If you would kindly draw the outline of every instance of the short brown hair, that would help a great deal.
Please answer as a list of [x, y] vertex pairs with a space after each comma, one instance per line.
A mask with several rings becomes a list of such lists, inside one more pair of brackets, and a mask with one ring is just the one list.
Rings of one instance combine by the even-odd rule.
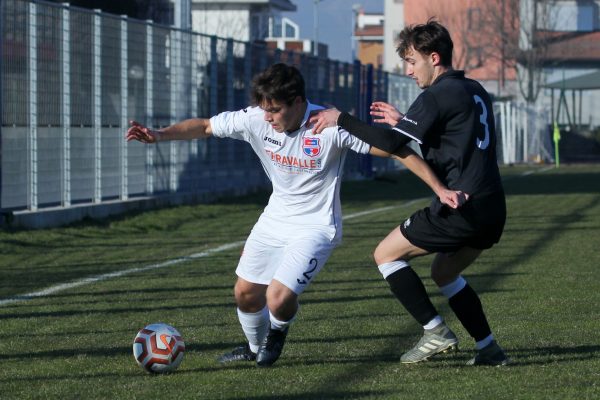
[[433, 52], [439, 53], [442, 66], [451, 66], [452, 62], [453, 42], [447, 29], [437, 21], [430, 19], [427, 23], [423, 24], [406, 26], [401, 32], [398, 37], [398, 42], [397, 51], [400, 57], [404, 59], [411, 46], [418, 52], [429, 56]]
[[269, 67], [264, 71], [255, 76], [252, 81], [251, 100], [254, 105], [260, 105], [264, 102], [273, 100], [285, 103], [290, 106], [294, 100], [299, 96], [306, 101], [305, 90], [305, 82], [299, 70], [293, 66], [282, 63], [278, 63]]

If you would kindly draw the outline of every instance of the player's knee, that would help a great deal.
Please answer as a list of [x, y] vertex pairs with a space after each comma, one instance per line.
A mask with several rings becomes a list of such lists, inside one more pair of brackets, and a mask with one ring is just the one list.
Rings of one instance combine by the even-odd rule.
[[405, 259], [405, 254], [399, 254], [397, 251], [393, 254], [380, 243], [373, 253], [373, 258], [376, 264], [376, 265], [380, 265], [391, 262]]
[[278, 290], [270, 287], [267, 293], [267, 304], [270, 310], [280, 319], [286, 320], [294, 316], [298, 306], [297, 299], [297, 295], [292, 291], [286, 288], [281, 290]]
[[437, 267], [431, 267], [431, 277], [438, 287], [447, 285], [449, 283], [454, 281], [458, 276], [454, 271], [451, 271], [447, 268]]
[[263, 292], [258, 290], [252, 286], [242, 285], [236, 284], [234, 290], [234, 294], [236, 301], [237, 306], [244, 312], [255, 312], [259, 311], [264, 308], [266, 304], [266, 300]]
[[393, 260], [388, 260], [385, 253], [381, 247], [381, 244], [376, 247], [373, 253], [373, 258], [376, 264], [376, 265], [380, 265], [390, 261], [392, 261]]

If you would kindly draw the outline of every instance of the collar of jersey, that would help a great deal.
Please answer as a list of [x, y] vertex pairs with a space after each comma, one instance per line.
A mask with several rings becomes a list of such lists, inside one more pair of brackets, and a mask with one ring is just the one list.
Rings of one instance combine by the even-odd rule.
[[307, 122], [311, 112], [315, 110], [319, 110], [324, 108], [324, 107], [310, 103], [307, 98], [306, 102], [307, 104], [306, 110], [299, 129], [296, 131], [291, 132], [287, 132], [285, 133], [291, 134], [306, 127]]
[[436, 80], [432, 83], [434, 84], [446, 78], [464, 78], [465, 74], [464, 70], [452, 70], [445, 72], [436, 78]]

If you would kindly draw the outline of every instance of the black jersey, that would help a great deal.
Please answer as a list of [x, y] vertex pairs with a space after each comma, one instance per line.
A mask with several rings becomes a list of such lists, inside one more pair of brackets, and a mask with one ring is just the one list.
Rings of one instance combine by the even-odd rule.
[[496, 141], [494, 116], [490, 96], [479, 83], [464, 76], [464, 71], [451, 70], [438, 77], [431, 86], [422, 92], [411, 106], [404, 117], [394, 129], [415, 140], [419, 143], [424, 158], [438, 177], [448, 188], [465, 192], [471, 195], [480, 196], [503, 190], [496, 157]]

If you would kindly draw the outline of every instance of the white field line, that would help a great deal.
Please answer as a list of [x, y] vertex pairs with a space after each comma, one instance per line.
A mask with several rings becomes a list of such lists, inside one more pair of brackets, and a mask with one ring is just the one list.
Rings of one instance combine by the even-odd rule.
[[[54, 285], [43, 290], [20, 295], [0, 300], [0, 307], [3, 306], [29, 300], [34, 298], [47, 296], [59, 292], [77, 287], [127, 275], [134, 273], [141, 272], [168, 267], [195, 259], [204, 258], [220, 252], [240, 247], [244, 244], [244, 241], [238, 241], [219, 246], [205, 251], [187, 256], [165, 261], [161, 263], [103, 274], [81, 279], [71, 282]], [[343, 220], [357, 218], [362, 216], [391, 210], [395, 208], [404, 207], [422, 199], [417, 199], [395, 206], [391, 206], [354, 213], [343, 217]]]
[[[242, 246], [245, 241], [239, 241], [230, 243], [187, 256], [166, 261], [161, 263], [98, 275], [93, 277], [83, 278], [72, 282], [55, 285], [42, 290], [12, 297], [0, 300], [0, 307], [6, 305], [29, 300], [34, 298], [47, 296], [59, 292], [73, 288], [113, 278], [116, 278], [134, 273], [163, 268], [199, 258], [204, 258], [216, 253]], [[412, 200], [408, 202], [394, 206], [390, 206], [349, 214], [343, 217], [343, 220], [348, 220], [364, 216], [391, 210], [396, 208], [409, 206], [416, 202], [424, 200], [428, 198], [421, 198]], [[536, 172], [544, 172], [554, 168], [554, 166], [550, 166], [539, 170], [532, 170], [522, 173], [521, 176], [526, 176]]]
[[545, 172], [549, 170], [554, 169], [555, 167], [554, 165], [550, 165], [552, 166], [545, 167], [541, 169], [537, 169], [526, 171], [522, 173], [521, 172], [521, 176], [526, 176], [530, 175], [534, 173], [538, 173]]

